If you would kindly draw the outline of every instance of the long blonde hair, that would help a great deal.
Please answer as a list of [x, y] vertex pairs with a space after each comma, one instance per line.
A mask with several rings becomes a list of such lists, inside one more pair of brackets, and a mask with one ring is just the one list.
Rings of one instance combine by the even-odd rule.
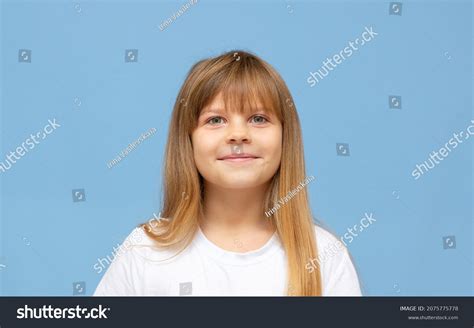
[[[190, 70], [180, 90], [175, 103], [170, 124], [164, 163], [163, 202], [161, 217], [169, 219], [160, 221], [152, 226], [149, 222], [140, 225], [148, 236], [155, 240], [158, 247], [181, 245], [181, 250], [188, 246], [198, 228], [198, 218], [203, 216], [203, 178], [199, 173], [194, 161], [191, 135], [196, 126], [200, 112], [218, 93], [222, 92], [226, 108], [233, 108], [246, 113], [252, 110], [257, 102], [263, 103], [265, 109], [276, 115], [282, 124], [282, 154], [280, 166], [270, 183], [261, 212], [273, 208], [278, 201], [306, 179], [303, 148], [300, 123], [292, 97], [285, 83], [278, 73], [267, 63], [253, 54], [236, 49], [216, 57], [199, 61]], [[285, 250], [288, 262], [287, 295], [318, 296], [322, 294], [320, 267], [310, 273], [304, 267], [308, 260], [317, 257], [317, 247], [313, 222], [306, 189], [303, 188], [269, 218], [274, 226]]]

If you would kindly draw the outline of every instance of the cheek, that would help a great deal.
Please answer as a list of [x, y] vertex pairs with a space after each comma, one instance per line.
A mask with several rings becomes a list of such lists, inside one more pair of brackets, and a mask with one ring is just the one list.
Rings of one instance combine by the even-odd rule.
[[280, 143], [276, 144], [275, 143], [273, 153], [272, 160], [274, 163], [275, 167], [277, 167], [280, 165], [281, 161], [282, 152], [282, 148]]
[[265, 140], [267, 141], [267, 146], [270, 151], [275, 158], [275, 160], [279, 161], [281, 157], [282, 147], [282, 135], [281, 130], [275, 130], [277, 131], [272, 131], [272, 133], [267, 136], [266, 136]]
[[192, 136], [193, 150], [193, 155], [195, 164], [198, 171], [201, 175], [206, 175], [206, 167], [209, 167], [208, 166], [205, 162], [206, 158], [205, 151], [206, 150], [202, 148], [205, 146], [205, 142], [203, 142], [202, 138], [200, 138], [199, 134], [193, 134]]
[[203, 133], [196, 132], [192, 135], [193, 151], [195, 160], [204, 161], [211, 159], [215, 154], [216, 144], [215, 146], [216, 141], [215, 138], [211, 138], [207, 135]]

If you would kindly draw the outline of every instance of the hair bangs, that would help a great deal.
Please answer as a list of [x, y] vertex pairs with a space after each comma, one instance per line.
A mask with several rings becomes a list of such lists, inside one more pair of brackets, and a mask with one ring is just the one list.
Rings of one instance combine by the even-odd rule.
[[279, 94], [273, 80], [263, 66], [256, 62], [251, 62], [245, 65], [247, 63], [235, 64], [240, 65], [230, 73], [222, 88], [217, 92], [222, 92], [223, 99], [226, 111], [234, 112], [238, 112], [242, 114], [249, 115], [257, 111], [263, 111], [269, 115], [274, 115], [282, 122], [282, 104], [280, 103]]
[[[259, 61], [251, 57], [244, 57], [241, 61], [237, 61], [233, 58], [224, 65], [220, 66], [217, 71], [207, 72], [203, 72], [203, 82], [192, 97], [195, 99], [192, 117], [194, 122], [191, 127], [190, 132], [197, 126], [197, 122], [202, 109], [212, 102], [217, 95], [221, 94], [223, 99], [224, 105], [223, 110], [227, 112], [236, 112], [246, 115], [259, 111], [271, 116], [273, 115], [283, 123], [283, 114], [284, 106], [279, 96], [280, 93], [274, 79], [263, 64]], [[212, 67], [212, 63], [207, 63]]]

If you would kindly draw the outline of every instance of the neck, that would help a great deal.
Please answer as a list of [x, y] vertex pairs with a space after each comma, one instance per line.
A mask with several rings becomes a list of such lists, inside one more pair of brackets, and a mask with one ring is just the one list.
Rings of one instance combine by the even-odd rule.
[[227, 189], [205, 183], [204, 192], [204, 217], [199, 221], [202, 228], [207, 230], [212, 225], [212, 230], [216, 230], [234, 232], [240, 232], [257, 229], [262, 230], [271, 230], [271, 223], [264, 213], [263, 205], [265, 197], [269, 184], [266, 184], [252, 188], [244, 189]]

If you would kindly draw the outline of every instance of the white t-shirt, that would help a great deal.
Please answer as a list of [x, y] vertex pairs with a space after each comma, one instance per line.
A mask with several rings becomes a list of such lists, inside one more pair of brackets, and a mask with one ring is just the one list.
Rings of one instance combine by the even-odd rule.
[[[287, 278], [286, 255], [279, 238], [276, 232], [261, 248], [243, 253], [233, 252], [222, 249], [207, 239], [200, 228], [195, 235], [192, 242], [182, 253], [170, 259], [176, 252], [142, 246], [153, 245], [153, 240], [140, 228], [135, 228], [121, 246], [122, 251], [118, 252], [96, 289], [93, 296], [285, 296]], [[330, 233], [321, 227], [315, 225], [321, 271], [323, 296], [362, 296], [357, 274], [346, 248]], [[309, 258], [306, 267], [301, 269], [310, 271], [311, 263]], [[334, 251], [335, 245], [340, 246]]]

